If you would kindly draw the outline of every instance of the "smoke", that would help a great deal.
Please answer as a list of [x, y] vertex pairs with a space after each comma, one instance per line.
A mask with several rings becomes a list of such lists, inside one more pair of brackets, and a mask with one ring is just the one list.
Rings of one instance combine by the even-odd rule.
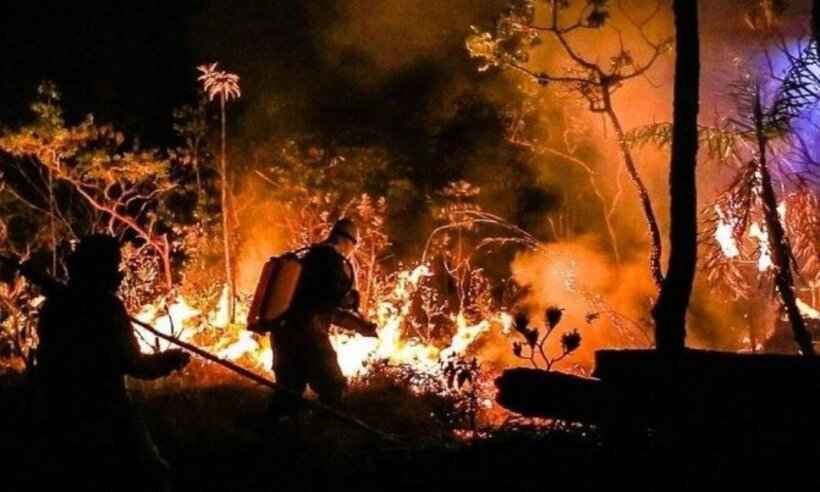
[[290, 2], [280, 5], [246, 1], [209, 3], [191, 22], [189, 34], [200, 61], [220, 60], [222, 66], [240, 75], [244, 98], [229, 107], [229, 116], [235, 121], [228, 140], [232, 163], [238, 163], [244, 174], [278, 165], [276, 152], [262, 153], [259, 149], [290, 137], [334, 155], [357, 149], [373, 149], [386, 155], [385, 169], [371, 176], [370, 189], [387, 195], [391, 204], [388, 228], [400, 257], [416, 256], [433, 223], [429, 198], [449, 183], [465, 178], [483, 190], [480, 202], [512, 220], [537, 228], [545, 212], [555, 205], [554, 193], [540, 183], [527, 151], [506, 141], [506, 108], [520, 97], [515, 81], [501, 74], [478, 74], [463, 45], [472, 25], [491, 25], [507, 4], [506, 0], [487, 1], [463, 0], [409, 4], [401, 1], [368, 2], [348, 0], [314, 2]]
[[[240, 276], [245, 284], [255, 277], [254, 268], [285, 245], [275, 231], [282, 208], [269, 198], [252, 172], [277, 165], [276, 152], [260, 153], [260, 148], [292, 135], [330, 153], [343, 154], [351, 149], [375, 149], [385, 156], [385, 169], [370, 180], [369, 189], [384, 192], [390, 207], [387, 228], [401, 257], [415, 256], [431, 229], [430, 197], [449, 182], [464, 178], [480, 188], [478, 204], [522, 226], [547, 244], [539, 254], [520, 254], [509, 267], [516, 282], [532, 289], [526, 303], [534, 319], [540, 319], [545, 307], [555, 304], [566, 309], [561, 328], [578, 328], [585, 339], [578, 358], [589, 362], [595, 348], [647, 343], [642, 330], [655, 294], [648, 272], [648, 234], [633, 184], [626, 177], [612, 127], [601, 115], [588, 112], [584, 102], [557, 86], [535, 87], [514, 73], [478, 73], [463, 46], [472, 24], [489, 30], [509, 1], [453, 0], [446, 2], [331, 0], [269, 4], [247, 1], [208, 3], [188, 26], [196, 56], [202, 61], [216, 60], [242, 77], [244, 99], [232, 106], [231, 159], [242, 167], [240, 199], [256, 204], [242, 232], [243, 245]], [[743, 9], [735, 3], [703, 2], [701, 38], [703, 48], [701, 123], [710, 124], [727, 110], [725, 86], [738, 75], [738, 66], [755, 55]], [[584, 56], [604, 65], [623, 45], [640, 65], [653, 53], [643, 36], [657, 44], [673, 34], [669, 3], [650, 0], [611, 1], [612, 19], [602, 30], [582, 30], [572, 35], [572, 45]], [[612, 102], [625, 130], [671, 120], [674, 50], [660, 57], [645, 75], [625, 83]], [[747, 323], [743, 315], [699, 283], [694, 294], [688, 343], [699, 346], [734, 347]], [[649, 146], [634, 150], [638, 168], [648, 187], [662, 232], [668, 231], [668, 151]], [[540, 144], [579, 158], [591, 171], [553, 152], [537, 153], [508, 141], [510, 115], [536, 100], [536, 113], [526, 117], [528, 135]], [[555, 41], [546, 40], [532, 55], [532, 66], [559, 74], [569, 61]], [[704, 206], [730, 177], [702, 158], [699, 171], [700, 205]], [[621, 261], [615, 262], [603, 215], [610, 210]], [[591, 175], [601, 190], [603, 204], [590, 183]], [[612, 309], [591, 323], [586, 316]], [[575, 280], [575, 287], [565, 285], [569, 272]], [[647, 20], [643, 35], [635, 26]]]
[[[586, 284], [586, 290], [602, 295], [614, 310], [633, 320], [647, 319], [656, 291], [647, 281], [648, 236], [645, 220], [636, 200], [636, 191], [623, 172], [622, 160], [612, 125], [601, 115], [590, 112], [581, 98], [553, 83], [541, 98], [539, 112], [545, 120], [534, 126], [537, 139], [556, 150], [574, 149], [584, 164], [592, 169], [609, 206], [619, 196], [612, 218], [622, 260], [619, 265], [612, 261], [608, 248], [600, 203], [589, 192], [588, 176], [579, 166], [553, 153], [546, 153], [537, 165], [546, 186], [563, 186], [564, 209], [581, 209], [585, 218], [577, 232], [584, 238], [570, 237], [556, 245], [547, 245], [548, 254], [518, 258], [512, 267], [517, 279], [533, 288], [529, 302], [534, 315], [550, 304], [571, 306], [566, 311], [587, 337], [586, 350], [619, 345], [617, 337], [598, 337], [598, 333], [616, 334], [616, 327], [602, 323], [603, 331], [586, 327], [577, 319], [589, 305], [583, 297], [552, 279], [557, 268], [567, 268], [561, 257], [578, 258], [577, 278]], [[751, 31], [747, 17], [756, 2], [738, 5], [704, 1], [701, 19], [702, 66], [701, 73], [701, 124], [711, 125], [734, 110], [727, 87], [760, 60], [762, 50], [776, 41]], [[659, 3], [651, 0], [610, 1], [612, 16], [605, 29], [575, 32], [567, 38], [576, 54], [603, 65], [623, 47], [639, 66], [651, 59], [653, 49], [646, 40], [659, 44], [674, 32], [670, 8], [654, 9]], [[759, 337], [770, 323], [751, 304], [715, 295], [709, 284], [697, 281], [689, 315], [688, 345], [698, 347], [737, 349], [755, 322]], [[612, 104], [625, 130], [671, 120], [674, 50], [658, 59], [644, 76], [628, 81], [615, 94]], [[632, 150], [639, 172], [648, 189], [664, 238], [664, 265], [669, 248], [666, 236], [669, 226], [668, 180], [669, 152], [650, 145]], [[699, 207], [705, 207], [731, 180], [734, 172], [709, 161], [702, 149], [698, 173]], [[559, 75], [572, 61], [558, 42], [546, 35], [542, 44], [532, 53], [531, 66], [537, 70]], [[805, 6], [798, 2], [779, 19], [779, 28], [799, 33], [801, 23], [805, 23]], [[556, 105], [565, 108], [556, 126]], [[547, 25], [549, 21], [539, 14], [537, 22]], [[702, 246], [712, 238], [703, 237]], [[636, 26], [643, 23], [643, 34]], [[572, 21], [572, 11], [565, 14]]]
[[594, 242], [594, 238], [587, 237], [569, 241], [547, 244], [540, 251], [518, 254], [512, 265], [513, 277], [518, 284], [528, 288], [528, 293], [521, 306], [543, 329], [544, 311], [552, 306], [564, 309], [562, 320], [552, 338], [550, 350], [553, 356], [560, 354], [560, 334], [568, 330], [578, 329], [584, 341], [572, 361], [587, 364], [592, 362], [595, 350], [606, 347], [623, 348], [644, 345], [648, 342], [647, 336], [648, 326], [646, 317], [655, 288], [644, 263], [633, 261], [616, 265]]
[[252, 292], [259, 278], [259, 274], [265, 262], [271, 257], [284, 253], [290, 245], [287, 237], [287, 233], [279, 219], [283, 213], [287, 213], [286, 207], [276, 200], [265, 196], [268, 185], [245, 177], [245, 183], [242, 202], [250, 205], [241, 211], [240, 218], [240, 234], [242, 245], [237, 263], [238, 267], [236, 274], [238, 287], [244, 292]]
[[[341, 0], [336, 3], [337, 19], [323, 35], [322, 42], [324, 56], [330, 65], [335, 65], [342, 69], [349, 68], [354, 77], [367, 84], [401, 70], [421, 59], [443, 61], [451, 57], [464, 58], [462, 46], [470, 25], [483, 20], [489, 20], [505, 6], [505, 1], [452, 0], [447, 2], [408, 2], [401, 0], [388, 0], [376, 2], [364, 0]], [[349, 60], [359, 60], [350, 67], [344, 66]]]

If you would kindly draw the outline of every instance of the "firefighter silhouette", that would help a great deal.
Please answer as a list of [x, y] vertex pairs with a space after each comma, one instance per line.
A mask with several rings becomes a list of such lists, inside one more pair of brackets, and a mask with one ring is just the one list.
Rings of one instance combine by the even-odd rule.
[[349, 258], [354, 253], [358, 240], [357, 227], [352, 220], [345, 218], [336, 222], [327, 239], [308, 248], [300, 260], [301, 269], [289, 307], [285, 313], [271, 330], [271, 342], [273, 349], [273, 368], [277, 382], [289, 391], [278, 391], [274, 393], [268, 409], [268, 414], [275, 419], [292, 416], [299, 410], [300, 399], [295, 395], [301, 395], [309, 385], [324, 404], [339, 405], [348, 384], [338, 364], [337, 355], [331, 344], [329, 330], [332, 323], [360, 332], [367, 336], [374, 336], [376, 327], [352, 312], [358, 310], [358, 292], [354, 289], [355, 277]]
[[109, 490], [112, 484], [104, 478], [114, 472], [128, 473], [129, 480], [115, 488], [130, 490], [163, 490], [167, 484], [168, 465], [160, 456], [139, 413], [131, 404], [125, 384], [125, 375], [147, 380], [159, 378], [185, 366], [189, 360], [189, 355], [176, 349], [150, 355], [141, 353], [126, 310], [117, 293], [121, 281], [119, 244], [113, 237], [94, 234], [82, 240], [68, 259], [69, 282], [65, 285], [53, 283], [40, 313], [38, 328], [39, 343], [36, 378], [46, 411], [45, 427], [51, 462], [48, 469], [68, 478], [69, 483], [81, 483], [85, 490], [100, 488]]

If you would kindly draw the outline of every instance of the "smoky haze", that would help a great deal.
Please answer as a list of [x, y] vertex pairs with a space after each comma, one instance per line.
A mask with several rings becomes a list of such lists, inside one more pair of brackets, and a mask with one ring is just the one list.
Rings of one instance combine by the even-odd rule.
[[[482, 189], [478, 203], [554, 244], [549, 249], [575, 255], [581, 283], [602, 296], [634, 326], [645, 325], [654, 290], [648, 273], [646, 228], [633, 188], [622, 170], [621, 159], [611, 128], [572, 95], [558, 89], [543, 90], [516, 76], [493, 70], [480, 73], [464, 47], [472, 25], [489, 31], [509, 2], [460, 0], [429, 2], [335, 0], [268, 5], [250, 1], [207, 3], [189, 23], [188, 34], [198, 62], [217, 61], [242, 77], [244, 99], [231, 107], [233, 162], [248, 171], [274, 164], [256, 151], [276, 137], [297, 136], [304, 145], [326, 149], [375, 148], [385, 153], [389, 172], [365, 186], [371, 193], [388, 195], [391, 205], [388, 229], [400, 253], [415, 255], [431, 230], [430, 197], [449, 182], [464, 178]], [[751, 28], [747, 12], [756, 2], [702, 2], [703, 82], [702, 123], [714, 122], [715, 115], [727, 110], [725, 85], [739, 75], [739, 66], [758, 55], [755, 51], [766, 43]], [[627, 129], [670, 119], [673, 52], [661, 58], [647, 76], [624, 86], [615, 97], [615, 106]], [[614, 1], [610, 26], [575, 39], [579, 49], [601, 62], [615, 52], [622, 41], [638, 61], [648, 57], [646, 46], [631, 23], [652, 13], [657, 2], [646, 0]], [[594, 310], [590, 302], [579, 302], [578, 294], [544, 282], [557, 265], [545, 256], [505, 258], [515, 279], [532, 290], [528, 305], [535, 315], [548, 305], [561, 304], [576, 308], [567, 323], [582, 325], [584, 316]], [[622, 255], [621, 264], [613, 263], [599, 202], [590, 187], [586, 171], [556, 154], [536, 154], [507, 140], [510, 121], [527, 101], [536, 100], [536, 111], [525, 118], [530, 138], [557, 149], [574, 151], [596, 174], [609, 207], [615, 202], [613, 221]], [[693, 306], [689, 343], [708, 346], [730, 346], [747, 322], [740, 315], [726, 315], [726, 305], [714, 300], [705, 285], [698, 285]], [[649, 189], [663, 232], [668, 228], [668, 153], [648, 146], [636, 152], [639, 169]], [[702, 205], [725, 186], [729, 177], [704, 161], [699, 172]], [[557, 70], [568, 62], [554, 45], [547, 43], [532, 53], [532, 63]], [[671, 35], [671, 11], [664, 2], [646, 31], [656, 42]], [[589, 335], [588, 351], [614, 342], [604, 334], [621, 329], [604, 316], [602, 325]], [[806, 7], [798, 2], [781, 14], [788, 28]], [[565, 237], [555, 225], [558, 220], [568, 221], [573, 233]]]

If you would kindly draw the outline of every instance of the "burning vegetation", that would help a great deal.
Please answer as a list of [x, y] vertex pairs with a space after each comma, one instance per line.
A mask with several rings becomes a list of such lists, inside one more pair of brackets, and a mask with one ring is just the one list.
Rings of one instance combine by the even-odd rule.
[[[406, 197], [371, 191], [375, 180], [383, 180], [396, 157], [376, 147], [325, 148], [289, 137], [249, 149], [252, 166], [229, 171], [226, 155], [225, 104], [239, 95], [239, 78], [214, 64], [201, 67], [202, 101], [174, 112], [179, 147], [143, 150], [134, 138], [90, 118], [75, 123], [65, 119], [58, 87], [43, 82], [29, 124], [6, 131], [1, 141], [8, 160], [4, 172], [4, 247], [7, 252], [34, 258], [59, 278], [61, 249], [87, 232], [108, 231], [128, 241], [124, 298], [141, 320], [260, 371], [269, 367], [270, 351], [266, 341], [241, 329], [252, 283], [265, 257], [318, 242], [336, 217], [351, 216], [364, 225], [363, 242], [355, 258], [363, 311], [379, 321], [378, 340], [340, 333], [333, 338], [346, 376], [362, 377], [376, 361], [408, 366], [423, 372], [437, 371], [451, 359], [492, 352], [483, 364], [496, 370], [513, 361], [503, 348], [488, 347], [510, 334], [516, 312], [537, 312], [553, 302], [572, 306], [574, 329], [593, 325], [585, 320], [600, 319], [606, 324], [584, 338], [618, 346], [651, 345], [646, 307], [654, 294], [649, 286], [621, 294], [600, 283], [600, 277], [632, 276], [634, 254], [617, 237], [634, 233], [620, 226], [619, 203], [626, 200], [619, 178], [614, 189], [599, 180], [612, 172], [590, 161], [579, 134], [583, 120], [557, 125], [564, 144], [540, 137], [543, 100], [537, 92], [554, 90], [587, 103], [587, 110], [605, 115], [616, 130], [615, 141], [624, 159], [623, 167], [636, 185], [642, 210], [648, 222], [652, 279], [659, 285], [661, 244], [650, 192], [635, 162], [645, 143], [669, 144], [671, 127], [664, 124], [625, 130], [613, 96], [663, 63], [670, 41], [666, 14], [659, 3], [648, 10], [592, 2], [576, 8], [557, 4], [542, 10], [526, 2], [500, 17], [496, 31], [477, 32], [466, 40], [469, 53], [480, 60], [479, 70], [509, 68], [521, 73], [522, 103], [512, 102], [503, 135], [513, 147], [542, 160], [573, 165], [590, 177], [585, 190], [544, 216], [535, 236], [485, 208], [484, 188], [462, 180], [447, 183], [430, 196], [430, 228], [419, 260], [395, 248], [390, 222], [408, 205]], [[704, 127], [702, 139], [714, 160], [737, 162], [740, 175], [703, 213], [711, 233], [703, 234], [708, 278], [717, 288], [728, 287], [735, 299], [751, 299], [755, 280], [741, 270], [756, 261], [760, 275], [776, 271], [768, 235], [755, 150], [743, 150], [754, 126], [726, 118], [716, 128]], [[771, 50], [791, 63], [783, 72], [770, 74], [768, 87], [783, 79], [765, 123], [772, 131], [790, 138], [776, 158], [783, 193], [778, 210], [793, 247], [803, 293], [797, 300], [808, 318], [816, 312], [817, 202], [806, 145], [795, 150], [791, 121], [801, 117], [814, 96], [813, 45], [804, 45], [795, 52]], [[4, 289], [7, 363], [20, 368], [34, 345], [32, 325], [36, 297], [23, 284]], [[611, 39], [602, 26], [618, 25], [620, 43], [606, 66], [588, 61], [588, 42], [596, 36]], [[589, 194], [601, 203], [601, 230], [590, 230], [577, 222]], [[560, 57], [540, 62], [540, 44], [563, 46], [566, 66]], [[219, 124], [212, 124], [205, 97], [220, 102]], [[548, 286], [524, 272], [542, 263]], [[793, 172], [797, 151], [802, 150], [803, 173]], [[147, 334], [142, 341], [145, 351], [159, 343]], [[498, 266], [517, 253], [512, 270]], [[408, 238], [400, 237], [402, 250], [408, 250]], [[753, 119], [753, 107], [740, 110]], [[769, 332], [762, 326], [757, 343]], [[608, 240], [609, 252], [598, 246]], [[226, 274], [216, 274], [220, 262]]]
[[[671, 201], [666, 186], [669, 156], [682, 155], [680, 127], [670, 120], [686, 110], [684, 96], [672, 102], [677, 12], [661, 1], [500, 1], [480, 8], [461, 0], [453, 8], [418, 6], [429, 14], [407, 38], [407, 52], [373, 26], [360, 2], [339, 0], [340, 26], [327, 27], [308, 9], [301, 13], [325, 27], [293, 35], [315, 39], [314, 77], [286, 54], [269, 68], [223, 47], [202, 48], [202, 55], [221, 60], [203, 65], [190, 77], [191, 101], [173, 111], [169, 136], [146, 145], [138, 133], [73, 111], [70, 92], [47, 80], [39, 84], [28, 114], [0, 126], [0, 251], [60, 281], [67, 280], [66, 256], [83, 236], [102, 232], [123, 243], [123, 282], [119, 294], [134, 319], [141, 352], [156, 353], [173, 347], [170, 337], [213, 355], [213, 360], [196, 360], [180, 373], [160, 382], [129, 381], [131, 389], [146, 394], [203, 391], [245, 384], [218, 361], [223, 360], [275, 382], [270, 337], [249, 331], [245, 323], [259, 273], [267, 259], [324, 241], [337, 219], [350, 217], [359, 227], [360, 242], [352, 258], [361, 315], [377, 324], [376, 337], [332, 327], [331, 342], [355, 399], [396, 397], [413, 403], [419, 428], [434, 420], [445, 439], [479, 438], [524, 423], [540, 430], [575, 425], [570, 417], [521, 412], [525, 420], [498, 405], [494, 383], [505, 370], [534, 370], [542, 381], [590, 385], [599, 349], [667, 349], [676, 345], [739, 352], [784, 352], [814, 355], [814, 338], [820, 335], [820, 209], [816, 127], [820, 85], [817, 42], [792, 24], [806, 22], [783, 2], [741, 2], [731, 32], [718, 35], [715, 6], [701, 22], [701, 38], [722, 49], [719, 62], [706, 55], [701, 97], [694, 102], [690, 152], [700, 149], [697, 174], [673, 174]], [[25, 278], [8, 275], [0, 289], [0, 372], [24, 374], [37, 366], [37, 321], [44, 293]], [[403, 2], [387, 1], [371, 14], [389, 27], [403, 25]], [[660, 334], [677, 319], [665, 310], [683, 295], [679, 333]], [[685, 214], [694, 211], [686, 234], [663, 240]], [[700, 259], [690, 305], [684, 263], [694, 271], [696, 254]], [[703, 191], [681, 201], [680, 180]], [[596, 428], [606, 426], [598, 413], [580, 409]], [[209, 20], [197, 17], [194, 27], [210, 33]], [[697, 118], [697, 101], [715, 115]], [[361, 36], [376, 36], [384, 45], [365, 44]], [[443, 21], [454, 34], [436, 38]], [[527, 399], [527, 384], [512, 397]]]

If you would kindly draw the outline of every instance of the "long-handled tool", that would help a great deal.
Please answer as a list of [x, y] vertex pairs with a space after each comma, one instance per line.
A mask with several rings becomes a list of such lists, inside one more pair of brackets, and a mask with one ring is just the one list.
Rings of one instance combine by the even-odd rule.
[[130, 320], [153, 335], [223, 367], [261, 385], [287, 393], [315, 409], [326, 413], [340, 420], [348, 423], [390, 442], [397, 442], [401, 440], [397, 436], [381, 431], [372, 427], [358, 418], [348, 415], [318, 401], [305, 399], [302, 395], [241, 366], [230, 361], [223, 359], [200, 348], [170, 335], [160, 332], [150, 325], [131, 316]]
[[[326, 413], [340, 420], [351, 424], [369, 433], [391, 442], [398, 442], [402, 441], [397, 436], [375, 429], [361, 420], [341, 412], [318, 401], [305, 399], [302, 395], [290, 389], [276, 383], [234, 363], [223, 359], [192, 344], [183, 341], [173, 336], [160, 332], [150, 325], [135, 318], [129, 317], [131, 322], [139, 326], [155, 336], [219, 365], [235, 373], [264, 386], [287, 393], [315, 409]], [[32, 268], [27, 264], [21, 264], [15, 259], [0, 255], [0, 281], [8, 281], [18, 272], [41, 289], [46, 297], [59, 296], [61, 291], [65, 288], [61, 283], [49, 275]]]

